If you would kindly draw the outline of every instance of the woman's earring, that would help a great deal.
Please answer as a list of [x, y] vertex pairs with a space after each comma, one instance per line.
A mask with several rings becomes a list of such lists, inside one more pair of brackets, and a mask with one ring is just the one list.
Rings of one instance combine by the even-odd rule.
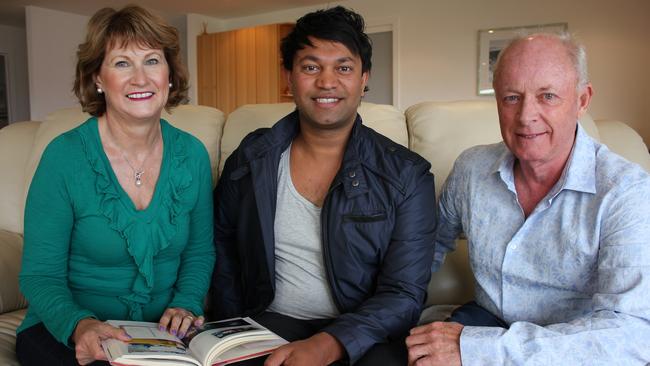
[[103, 90], [99, 87], [97, 87], [97, 93], [99, 94], [103, 94]]
[[169, 86], [169, 88], [172, 88], [173, 85], [170, 81]]

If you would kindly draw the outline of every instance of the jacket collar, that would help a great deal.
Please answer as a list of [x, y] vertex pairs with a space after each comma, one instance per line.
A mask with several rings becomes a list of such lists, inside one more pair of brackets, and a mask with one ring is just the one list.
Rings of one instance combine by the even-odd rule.
[[265, 133], [261, 137], [257, 139], [250, 145], [245, 148], [243, 152], [246, 160], [251, 161], [265, 156], [267, 152], [268, 152], [274, 148], [281, 148], [280, 154], [287, 147], [299, 132], [299, 122], [298, 111], [296, 110], [277, 122]]
[[[250, 145], [245, 148], [243, 152], [246, 160], [249, 162], [265, 157], [271, 158], [267, 162], [276, 166], [269, 170], [277, 173], [277, 165], [279, 161], [280, 154], [287, 148], [300, 131], [298, 110], [296, 110], [291, 113], [280, 120], [268, 131]], [[359, 145], [364, 132], [360, 115], [357, 114], [344, 154], [342, 163], [339, 172], [333, 181], [332, 188], [342, 184], [346, 197], [351, 198], [368, 192], [367, 178], [363, 169], [361, 169], [362, 161], [359, 152]]]

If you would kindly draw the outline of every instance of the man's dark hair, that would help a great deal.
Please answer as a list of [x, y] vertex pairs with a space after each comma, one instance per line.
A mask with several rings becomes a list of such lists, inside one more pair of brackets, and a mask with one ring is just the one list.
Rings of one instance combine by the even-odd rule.
[[339, 42], [348, 48], [354, 55], [358, 55], [362, 62], [362, 72], [368, 72], [371, 68], [372, 47], [370, 39], [364, 31], [365, 24], [362, 16], [341, 6], [323, 10], [319, 10], [305, 15], [297, 21], [294, 29], [282, 40], [280, 49], [282, 54], [283, 66], [286, 70], [292, 70], [294, 58], [297, 51], [309, 46], [313, 46], [309, 39], [311, 37], [318, 39]]

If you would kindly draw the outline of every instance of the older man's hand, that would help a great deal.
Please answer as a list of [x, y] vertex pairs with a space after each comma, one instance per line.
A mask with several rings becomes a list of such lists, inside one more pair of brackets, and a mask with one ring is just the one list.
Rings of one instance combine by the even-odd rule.
[[413, 328], [406, 340], [406, 344], [408, 348], [408, 365], [425, 366], [444, 365], [461, 366], [460, 343], [460, 336], [464, 325], [453, 322], [434, 322], [425, 325]]

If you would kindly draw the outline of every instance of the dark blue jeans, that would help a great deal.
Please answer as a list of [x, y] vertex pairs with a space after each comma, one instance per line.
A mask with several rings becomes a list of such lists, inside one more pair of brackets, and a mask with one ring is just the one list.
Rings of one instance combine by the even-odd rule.
[[[330, 323], [332, 319], [301, 320], [292, 318], [281, 314], [269, 312], [265, 312], [257, 316], [251, 317], [257, 322], [270, 329], [290, 342], [308, 338], [317, 333], [324, 327]], [[384, 366], [401, 365], [407, 365], [407, 352], [405, 344], [405, 336], [386, 343], [375, 344], [354, 366], [373, 366], [380, 365]], [[243, 366], [262, 366], [266, 357], [261, 357], [256, 359], [241, 362], [232, 365]], [[333, 365], [344, 365], [347, 363], [342, 362], [338, 362]]]
[[[49, 332], [42, 323], [40, 323], [28, 328], [17, 334], [16, 347], [16, 353], [18, 360], [22, 366], [41, 366], [45, 365], [52, 366], [77, 366], [78, 364], [75, 355], [75, 350], [70, 348], [56, 340]], [[97, 361], [89, 365], [94, 366], [108, 366], [109, 362]]]

